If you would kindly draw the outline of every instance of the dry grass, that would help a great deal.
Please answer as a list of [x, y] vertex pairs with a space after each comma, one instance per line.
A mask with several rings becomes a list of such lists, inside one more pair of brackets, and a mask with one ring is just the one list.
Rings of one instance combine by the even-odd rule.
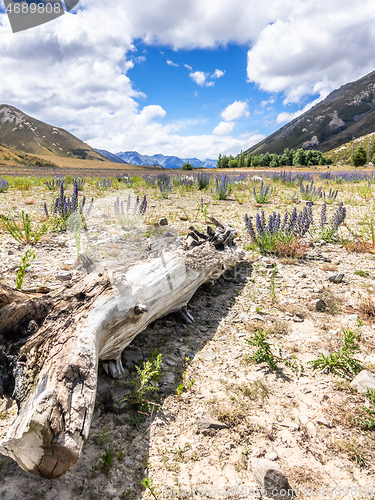
[[361, 296], [360, 301], [358, 305], [358, 310], [366, 319], [371, 320], [375, 319], [375, 305], [372, 297], [369, 293], [367, 296]]

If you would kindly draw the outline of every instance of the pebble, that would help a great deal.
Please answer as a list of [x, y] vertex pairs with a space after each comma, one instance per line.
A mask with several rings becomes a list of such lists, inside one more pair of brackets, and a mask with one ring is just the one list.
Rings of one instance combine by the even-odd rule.
[[207, 361], [214, 361], [216, 358], [216, 356], [211, 349], [208, 349], [204, 354], [204, 359]]
[[334, 273], [328, 277], [328, 280], [333, 283], [338, 284], [342, 282], [344, 277], [344, 273]]
[[61, 270], [55, 275], [55, 279], [56, 279], [60, 281], [67, 281], [71, 280], [72, 276], [70, 272], [69, 271], [65, 271]]
[[276, 452], [269, 452], [271, 453], [266, 453], [265, 458], [266, 459], [271, 461], [275, 461], [279, 458]]

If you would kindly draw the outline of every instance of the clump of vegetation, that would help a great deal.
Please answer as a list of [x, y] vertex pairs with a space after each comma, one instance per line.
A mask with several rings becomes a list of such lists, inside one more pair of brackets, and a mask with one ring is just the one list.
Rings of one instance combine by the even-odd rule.
[[255, 228], [251, 218], [246, 213], [244, 218], [247, 231], [252, 241], [259, 249], [263, 253], [272, 253], [281, 256], [298, 256], [305, 247], [301, 245], [302, 239], [307, 233], [313, 222], [311, 206], [305, 206], [299, 214], [295, 206], [290, 215], [287, 211], [282, 218], [280, 213], [273, 212], [266, 222], [264, 211], [255, 215]]
[[329, 372], [340, 376], [349, 379], [358, 374], [363, 368], [360, 362], [352, 356], [354, 351], [359, 350], [358, 342], [361, 338], [359, 334], [354, 333], [349, 327], [343, 331], [343, 344], [340, 350], [335, 352], [332, 352], [326, 355], [322, 354], [317, 359], [308, 362], [314, 370], [317, 369], [322, 372]]
[[3, 193], [7, 191], [9, 186], [8, 181], [5, 179], [1, 179], [0, 177], [0, 193]]
[[[113, 181], [112, 179], [104, 178], [96, 182], [96, 185], [98, 189], [101, 189], [106, 190], [112, 187]], [[123, 181], [121, 177], [119, 182]]]
[[210, 179], [208, 175], [203, 172], [199, 172], [197, 175], [196, 180], [197, 178], [197, 185], [199, 190], [203, 190], [207, 188], [208, 187], [210, 183]]
[[367, 162], [367, 154], [365, 149], [361, 146], [353, 153], [351, 157], [353, 165], [356, 167], [365, 165]]
[[161, 195], [164, 199], [168, 199], [173, 187], [173, 183], [170, 177], [166, 174], [162, 173], [163, 174], [158, 175], [156, 180], [158, 188], [159, 188]]
[[19, 266], [19, 270], [17, 274], [16, 283], [16, 288], [19, 290], [23, 289], [22, 288], [23, 283], [25, 274], [27, 268], [30, 267], [31, 263], [35, 258], [35, 252], [31, 250], [27, 250], [23, 257]]
[[51, 191], [53, 191], [60, 187], [61, 183], [62, 185], [63, 183], [65, 188], [67, 186], [67, 182], [63, 179], [56, 177], [51, 180], [46, 180], [45, 184], [47, 188]]
[[114, 203], [114, 210], [116, 217], [122, 228], [126, 228], [133, 227], [140, 223], [141, 220], [147, 209], [147, 199], [145, 194], [141, 202], [139, 196], [136, 196], [134, 205], [132, 206], [130, 193], [129, 192], [126, 204], [118, 197], [116, 199]]
[[329, 221], [327, 218], [327, 206], [325, 202], [321, 209], [320, 217], [319, 221], [319, 225], [313, 227], [311, 232], [315, 239], [319, 240], [323, 240], [327, 242], [334, 242], [338, 240], [338, 230], [345, 220], [346, 216], [346, 209], [343, 205], [343, 202], [340, 202], [337, 208], [334, 212]]
[[272, 195], [273, 189], [270, 184], [265, 185], [264, 187], [263, 178], [260, 185], [258, 193], [257, 194], [255, 186], [253, 186], [253, 193], [255, 201], [260, 204], [265, 204], [269, 203], [271, 195]]
[[250, 346], [256, 347], [256, 351], [249, 357], [250, 360], [259, 363], [266, 362], [272, 370], [277, 370], [278, 368], [274, 356], [271, 350], [270, 344], [266, 340], [269, 333], [260, 328], [256, 331], [251, 339], [247, 339], [246, 341]]
[[227, 200], [230, 195], [232, 191], [232, 189], [228, 186], [230, 185], [229, 178], [224, 172], [220, 180], [217, 177], [215, 180], [215, 188], [214, 197], [219, 200]]
[[367, 397], [369, 402], [369, 406], [363, 406], [362, 408], [363, 412], [363, 416], [357, 419], [357, 422], [364, 430], [375, 431], [375, 389], [367, 389]]
[[27, 213], [23, 211], [21, 213], [21, 224], [17, 224], [15, 220], [3, 215], [0, 215], [0, 220], [6, 229], [17, 242], [25, 244], [29, 244], [33, 245], [37, 243], [47, 232], [49, 228], [48, 224], [42, 223], [37, 227], [33, 229], [31, 220]]
[[157, 354], [156, 348], [152, 353], [148, 361], [143, 363], [143, 367], [136, 366], [138, 378], [133, 383], [137, 389], [133, 392], [125, 396], [120, 402], [120, 404], [125, 402], [128, 410], [132, 410], [144, 415], [146, 412], [150, 412], [155, 404], [149, 400], [149, 396], [153, 393], [158, 392], [157, 383], [161, 376], [161, 369], [162, 355], [161, 353]]
[[314, 180], [312, 179], [310, 183], [305, 185], [301, 182], [300, 185], [300, 194], [302, 199], [306, 201], [315, 201], [323, 196], [322, 190], [321, 186], [317, 188], [316, 188], [314, 184]]
[[[85, 209], [85, 203], [86, 199], [84, 195], [80, 203], [79, 204], [78, 183], [74, 181], [73, 188], [73, 192], [71, 198], [65, 196], [64, 182], [60, 184], [60, 191], [59, 195], [55, 200], [52, 207], [52, 216], [55, 220], [57, 227], [62, 230], [66, 230], [67, 220], [74, 214], [79, 214], [83, 219], [89, 215], [92, 209], [93, 203], [93, 197], [91, 200], [86, 210]], [[48, 219], [50, 216], [46, 203], [44, 203], [44, 211]]]

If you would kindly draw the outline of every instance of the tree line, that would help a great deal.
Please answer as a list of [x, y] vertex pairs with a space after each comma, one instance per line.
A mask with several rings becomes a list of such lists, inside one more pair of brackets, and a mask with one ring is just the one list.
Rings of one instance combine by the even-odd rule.
[[217, 163], [217, 168], [237, 168], [262, 167], [267, 167], [274, 168], [286, 166], [303, 166], [326, 165], [332, 164], [332, 160], [324, 156], [322, 152], [317, 150], [304, 150], [300, 148], [296, 150], [287, 148], [285, 148], [283, 153], [279, 155], [275, 153], [271, 154], [267, 152], [263, 154], [250, 154], [245, 155], [242, 151], [237, 157], [222, 155], [220, 153]]

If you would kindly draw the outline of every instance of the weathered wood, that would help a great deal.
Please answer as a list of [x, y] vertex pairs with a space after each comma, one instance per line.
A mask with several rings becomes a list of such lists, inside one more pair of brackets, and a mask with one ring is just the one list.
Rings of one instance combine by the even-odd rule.
[[[198, 246], [187, 248], [181, 243], [170, 250], [152, 254], [146, 259], [128, 267], [92, 272], [70, 287], [62, 287], [47, 294], [26, 294], [14, 291], [3, 285], [0, 289], [0, 332], [5, 338], [16, 337], [18, 345], [22, 345], [16, 358], [0, 358], [3, 372], [13, 370], [13, 385], [8, 373], [1, 390], [7, 395], [13, 387], [13, 395], [19, 406], [19, 413], [0, 446], [0, 451], [16, 460], [22, 468], [37, 475], [51, 479], [59, 478], [76, 463], [80, 455], [84, 441], [88, 436], [95, 401], [98, 361], [103, 361], [107, 372], [116, 377], [122, 375], [121, 353], [130, 342], [153, 321], [169, 313], [183, 309], [201, 284], [217, 279], [226, 269], [235, 265], [242, 257], [242, 252], [233, 245], [234, 230], [213, 221], [217, 228], [206, 240], [198, 238]], [[39, 330], [29, 338], [30, 326], [36, 324], [40, 326]]]

